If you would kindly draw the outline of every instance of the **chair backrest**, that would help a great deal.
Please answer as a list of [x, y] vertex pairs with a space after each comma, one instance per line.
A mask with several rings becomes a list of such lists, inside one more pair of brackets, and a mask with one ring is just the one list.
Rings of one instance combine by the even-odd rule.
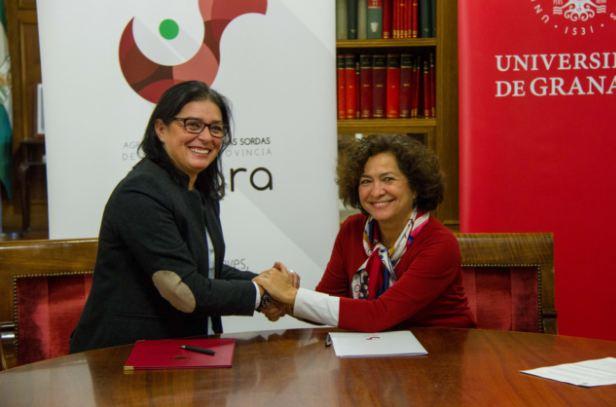
[[471, 309], [474, 313], [479, 328], [552, 333], [557, 334], [556, 315], [554, 304], [554, 279], [553, 242], [552, 235], [547, 233], [483, 234], [468, 234], [456, 233], [461, 250], [464, 285]]
[[1, 371], [7, 368], [7, 363], [4, 353], [3, 347], [1, 343], [1, 338], [0, 341], [0, 371]]
[[78, 320], [91, 286], [91, 275], [95, 263], [97, 247], [97, 239], [81, 239], [77, 240], [41, 240], [0, 242], [0, 314], [0, 325], [3, 329], [4, 341], [0, 341], [4, 348], [5, 366], [13, 366], [62, 355], [68, 353], [69, 337]]
[[[4, 338], [4, 352], [0, 354], [5, 367], [61, 355], [68, 353], [68, 339], [79, 317], [91, 284], [90, 275], [94, 266], [97, 248], [97, 239], [49, 240], [6, 242], [0, 242], [0, 329]], [[480, 328], [515, 330], [556, 333], [556, 318], [553, 282], [554, 272], [552, 235], [540, 233], [516, 234], [465, 234], [457, 233], [461, 250], [465, 289]]]

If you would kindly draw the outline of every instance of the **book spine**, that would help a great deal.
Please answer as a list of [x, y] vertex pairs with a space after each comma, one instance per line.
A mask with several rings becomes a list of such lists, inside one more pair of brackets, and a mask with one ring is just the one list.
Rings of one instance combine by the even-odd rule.
[[367, 0], [358, 0], [358, 18], [357, 16], [358, 24], [358, 39], [367, 39]]
[[407, 118], [411, 117], [410, 107], [411, 97], [412, 66], [412, 58], [411, 54], [402, 54], [400, 60], [400, 103], [399, 114], [401, 118]]
[[424, 59], [423, 61], [422, 68], [423, 93], [423, 117], [431, 117], [431, 103], [430, 96], [431, 96], [429, 72], [429, 64], [428, 60]]
[[391, 38], [393, 39], [397, 38], [397, 19], [396, 21], [397, 13], [397, 1], [399, 0], [392, 0], [391, 3], [391, 10], [390, 14], [391, 24]]
[[407, 0], [399, 0], [399, 34], [400, 38], [404, 38], [405, 34], [405, 20], [404, 22], [405, 14], [405, 1]]
[[430, 0], [430, 36], [432, 37], [436, 37], [436, 0]]
[[387, 54], [387, 76], [386, 81], [387, 85], [386, 104], [386, 118], [399, 118], [399, 98], [400, 76], [400, 58], [398, 54]]
[[348, 31], [347, 22], [347, 0], [336, 0], [336, 39], [341, 40], [347, 39], [347, 29]]
[[360, 118], [361, 114], [361, 101], [360, 96], [361, 98], [360, 71], [360, 63], [358, 58], [355, 58], [355, 118]]
[[407, 38], [411, 38], [410, 14], [411, 0], [403, 0], [404, 2], [404, 37]]
[[430, 91], [431, 111], [431, 117], [436, 117], [436, 83], [435, 60], [434, 53], [430, 53], [430, 87], [431, 93]]
[[363, 119], [367, 119], [372, 117], [372, 55], [362, 54], [360, 57], [360, 97], [361, 113], [360, 117]]
[[385, 118], [386, 87], [386, 79], [387, 75], [386, 68], [386, 59], [385, 55], [377, 54], [373, 56], [372, 85], [373, 83], [372, 109], [372, 116], [375, 118]]
[[357, 25], [358, 21], [358, 0], [347, 0], [347, 39], [357, 39], [358, 37]]
[[382, 0], [369, 0], [368, 4], [367, 15], [367, 38], [372, 39], [381, 39], [383, 34], [382, 27], [383, 9], [382, 4]]
[[404, 11], [405, 0], [399, 0], [399, 38], [404, 38], [404, 32], [405, 26], [404, 21], [405, 9]]
[[416, 57], [413, 62], [411, 87], [412, 91], [411, 96], [411, 117], [414, 118], [418, 117], [419, 107], [420, 78], [420, 70], [419, 68], [420, 58]]
[[355, 84], [356, 80], [355, 65], [355, 57], [351, 54], [346, 54], [345, 57], [345, 95], [346, 115], [346, 119], [354, 119], [356, 116], [356, 105], [357, 101], [356, 94], [356, 88]]
[[383, 0], [383, 17], [382, 21], [383, 23], [382, 34], [383, 32], [382, 38], [388, 39], [392, 38], [392, 4], [393, 0]]
[[337, 58], [337, 109], [338, 119], [341, 120], [346, 119], [346, 105], [345, 101], [346, 97], [345, 62], [345, 56], [338, 54]]
[[430, 37], [430, 19], [429, 4], [429, 0], [419, 0], [419, 37], [423, 38]]
[[411, 28], [412, 38], [417, 38], [418, 36], [418, 0], [412, 0], [411, 12], [412, 16], [411, 18], [412, 26]]

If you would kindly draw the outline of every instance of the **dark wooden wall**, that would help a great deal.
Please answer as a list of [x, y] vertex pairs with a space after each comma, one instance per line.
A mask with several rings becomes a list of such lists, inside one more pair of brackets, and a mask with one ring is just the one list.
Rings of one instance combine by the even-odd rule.
[[[36, 6], [36, 0], [11, 0], [5, 2], [8, 26], [8, 37], [11, 60], [13, 107], [13, 198], [9, 201], [3, 194], [3, 221], [4, 231], [22, 231], [22, 200], [21, 193], [24, 187], [29, 188], [30, 196], [30, 231], [25, 236], [44, 237], [48, 234], [47, 201], [45, 167], [32, 167], [28, 174], [28, 180], [27, 185], [21, 185], [18, 174], [24, 160], [22, 156], [25, 145], [24, 140], [36, 138], [36, 86], [41, 80], [41, 71]], [[35, 148], [36, 160], [40, 160], [44, 147], [40, 145]]]

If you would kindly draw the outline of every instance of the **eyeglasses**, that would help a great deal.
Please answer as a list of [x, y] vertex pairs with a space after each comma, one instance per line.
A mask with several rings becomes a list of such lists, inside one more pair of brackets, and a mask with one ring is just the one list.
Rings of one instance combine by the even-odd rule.
[[222, 138], [225, 133], [225, 126], [221, 123], [216, 122], [208, 124], [197, 118], [188, 117], [186, 118], [174, 117], [173, 120], [179, 121], [184, 129], [189, 133], [194, 134], [201, 134], [207, 127], [211, 136], [217, 138]]

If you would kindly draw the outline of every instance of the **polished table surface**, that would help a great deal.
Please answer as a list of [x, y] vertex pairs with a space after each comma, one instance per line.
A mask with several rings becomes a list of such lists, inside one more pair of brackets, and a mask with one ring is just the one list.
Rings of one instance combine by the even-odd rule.
[[123, 372], [123, 364], [131, 349], [131, 345], [91, 351], [39, 362], [0, 372], [0, 406], [21, 405], [25, 406], [150, 405], [163, 406], [204, 404], [239, 406], [264, 405], [272, 406], [389, 405], [616, 405], [616, 386], [584, 388], [523, 374], [518, 370], [616, 355], [616, 342], [540, 334], [473, 329], [417, 328], [411, 330], [429, 352], [428, 356], [348, 359], [337, 359], [333, 349], [323, 346], [327, 329], [307, 329], [222, 335], [237, 338], [233, 367], [229, 369], [208, 369]]

